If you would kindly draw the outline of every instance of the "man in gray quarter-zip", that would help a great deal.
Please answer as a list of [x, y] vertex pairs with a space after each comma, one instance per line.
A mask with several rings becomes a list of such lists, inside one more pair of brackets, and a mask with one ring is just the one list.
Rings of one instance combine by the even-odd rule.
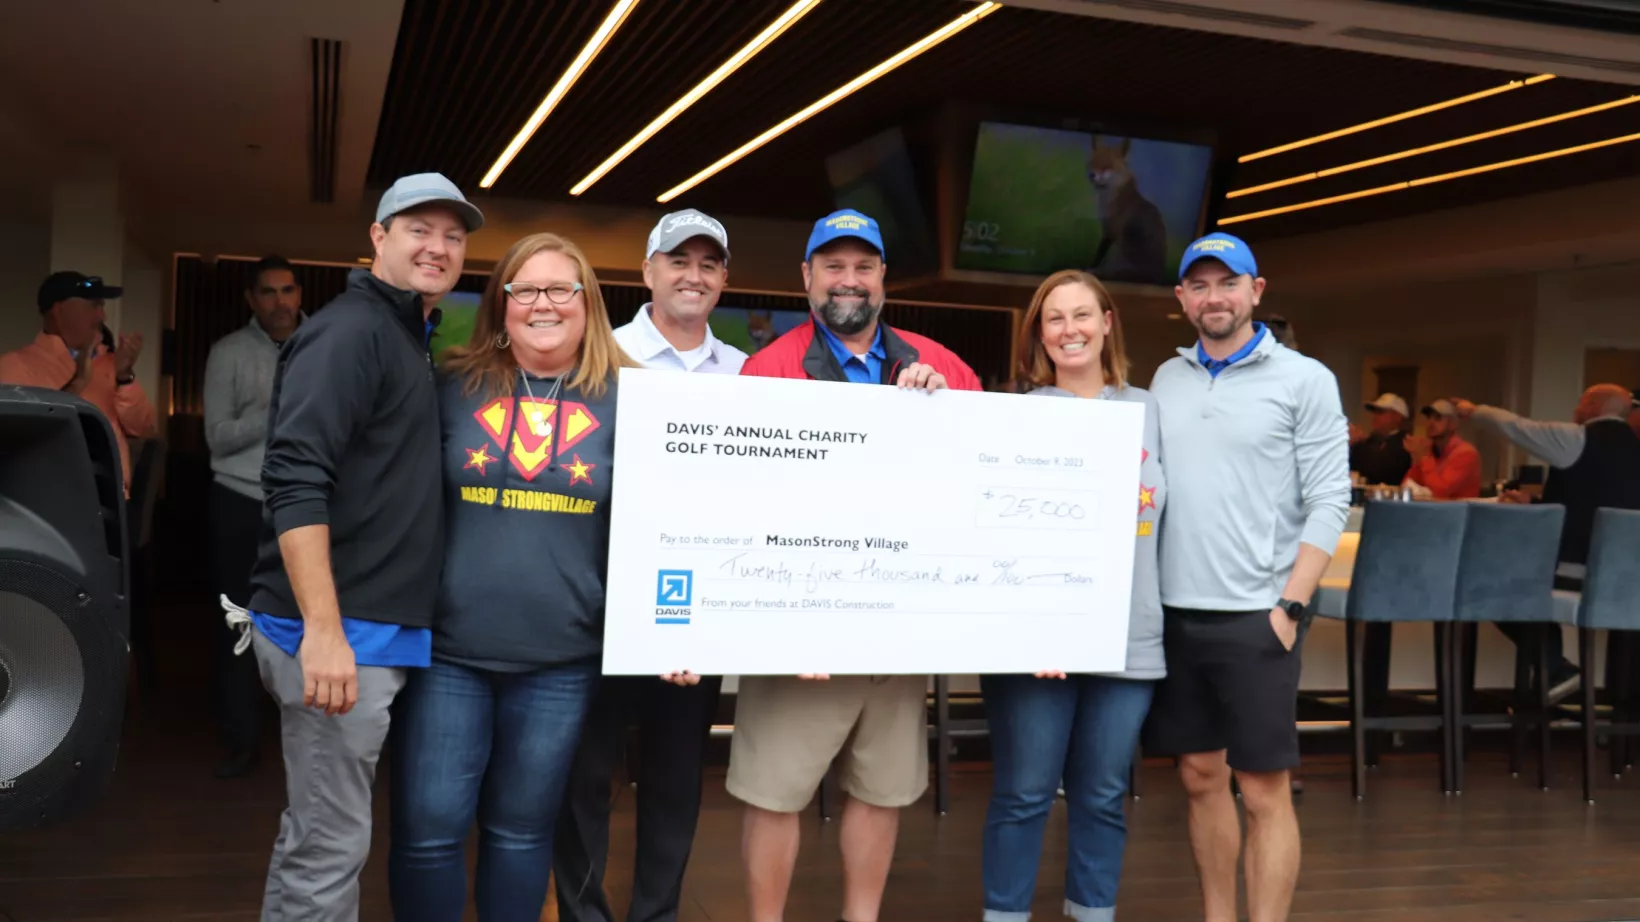
[[[253, 265], [245, 294], [252, 319], [212, 344], [207, 360], [203, 393], [205, 438], [211, 454], [212, 480], [209, 509], [215, 591], [240, 606], [248, 605], [250, 572], [255, 563], [262, 518], [261, 470], [266, 439], [268, 409], [280, 347], [302, 321], [302, 290], [291, 264], [280, 256], [266, 256]], [[242, 776], [255, 763], [264, 695], [254, 658], [233, 655], [239, 632], [223, 624], [217, 632], [216, 671], [218, 720], [226, 757], [215, 772], [218, 779]]]
[[1325, 366], [1280, 344], [1267, 328], [1251, 319], [1266, 286], [1247, 243], [1233, 236], [1214, 232], [1185, 250], [1176, 295], [1200, 339], [1158, 368], [1150, 387], [1160, 406], [1162, 452], [1168, 460], [1169, 502], [1160, 542], [1160, 583], [1168, 675], [1158, 686], [1143, 738], [1146, 755], [1175, 755], [1189, 799], [1190, 836], [1203, 895], [1205, 922], [1237, 920], [1236, 874], [1242, 834], [1230, 782], [1233, 771], [1248, 815], [1246, 876], [1250, 922], [1275, 922], [1288, 916], [1299, 867], [1300, 837], [1291, 799], [1290, 772], [1299, 762], [1296, 709], [1302, 639], [1309, 622], [1308, 607], [1345, 526], [1350, 496], [1347, 424], [1335, 376]]

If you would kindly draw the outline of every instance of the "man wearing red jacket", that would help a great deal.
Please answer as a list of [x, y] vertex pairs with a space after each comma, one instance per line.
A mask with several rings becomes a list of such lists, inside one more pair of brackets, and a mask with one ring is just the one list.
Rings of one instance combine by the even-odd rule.
[[[839, 835], [844, 868], [843, 921], [876, 922], [897, 836], [899, 809], [917, 801], [927, 788], [926, 676], [841, 676], [741, 676], [726, 790], [747, 804], [742, 838], [752, 922], [780, 922], [799, 848], [799, 813], [808, 804], [830, 765], [840, 755], [841, 786], [848, 795]], [[841, 210], [817, 222], [809, 239], [802, 271], [812, 317], [752, 356], [741, 368], [742, 375], [890, 385], [913, 389], [982, 389], [975, 373], [951, 351], [927, 338], [883, 325], [885, 253], [877, 222], [857, 211]]]
[[818, 221], [811, 235], [802, 273], [812, 309], [810, 322], [792, 329], [747, 360], [740, 372], [744, 375], [926, 387], [934, 376], [953, 389], [982, 390], [976, 374], [952, 352], [930, 339], [878, 323], [884, 300], [885, 261], [878, 223], [859, 212], [844, 209]]

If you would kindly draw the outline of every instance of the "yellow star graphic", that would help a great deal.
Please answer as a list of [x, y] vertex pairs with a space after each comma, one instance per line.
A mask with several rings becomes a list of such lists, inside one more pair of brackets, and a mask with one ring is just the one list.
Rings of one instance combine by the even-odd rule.
[[481, 476], [485, 476], [485, 465], [497, 459], [487, 455], [487, 446], [476, 450], [466, 449], [468, 460], [463, 469], [471, 469], [476, 468]]
[[576, 453], [573, 458], [573, 463], [567, 467], [571, 474], [569, 484], [573, 485], [580, 481], [584, 481], [591, 485], [589, 473], [596, 465], [583, 462]]

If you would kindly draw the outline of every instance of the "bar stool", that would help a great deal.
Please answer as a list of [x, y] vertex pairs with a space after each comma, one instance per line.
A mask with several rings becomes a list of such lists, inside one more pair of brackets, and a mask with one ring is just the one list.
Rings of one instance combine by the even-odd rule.
[[[1455, 791], [1450, 702], [1455, 660], [1451, 657], [1456, 577], [1467, 520], [1464, 506], [1450, 503], [1371, 501], [1365, 505], [1357, 555], [1344, 608], [1349, 665], [1349, 691], [1352, 737], [1352, 793], [1358, 800], [1364, 798], [1367, 730], [1441, 729], [1442, 733], [1441, 774], [1443, 792]], [[1367, 623], [1433, 622], [1448, 654], [1437, 659], [1437, 689], [1443, 703], [1441, 716], [1369, 717], [1365, 714], [1364, 642]]]
[[[1539, 786], [1546, 790], [1550, 746], [1550, 720], [1547, 650], [1542, 640], [1553, 630], [1559, 630], [1553, 596], [1554, 580], [1565, 508], [1557, 504], [1462, 503], [1469, 513], [1457, 575], [1455, 615], [1458, 622], [1533, 623], [1541, 626], [1538, 656], [1535, 721], [1539, 726]], [[1456, 630], [1448, 657], [1454, 666], [1453, 722], [1454, 790], [1461, 791], [1464, 756], [1464, 704], [1458, 677], [1461, 673], [1463, 630]], [[1511, 715], [1512, 732], [1517, 738], [1532, 721], [1523, 718], [1524, 703], [1519, 696]]]
[[[1582, 591], [1577, 599], [1575, 620], [1579, 637], [1579, 662], [1584, 675], [1581, 697], [1583, 748], [1583, 789], [1585, 800], [1592, 803], [1596, 729], [1610, 735], [1614, 751], [1619, 736], [1640, 735], [1640, 724], [1619, 722], [1616, 718], [1603, 722], [1596, 719], [1594, 681], [1595, 631], [1640, 631], [1640, 511], [1600, 508], [1596, 512]], [[1607, 694], [1613, 694], [1619, 673], [1608, 669]], [[1556, 596], [1563, 599], [1578, 594], [1557, 591]], [[1608, 642], [1608, 660], [1614, 645]]]

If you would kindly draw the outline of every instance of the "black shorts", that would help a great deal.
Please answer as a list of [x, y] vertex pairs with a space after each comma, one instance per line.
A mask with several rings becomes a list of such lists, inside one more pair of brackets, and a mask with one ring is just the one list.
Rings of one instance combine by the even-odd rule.
[[1302, 647], [1309, 620], [1301, 622], [1293, 649], [1289, 652], [1271, 627], [1269, 609], [1252, 612], [1220, 612], [1168, 608], [1164, 609], [1164, 646], [1168, 673], [1156, 689], [1142, 738], [1143, 754], [1171, 756], [1227, 750], [1228, 763], [1234, 770], [1259, 773], [1290, 769], [1300, 764], [1296, 718]]

